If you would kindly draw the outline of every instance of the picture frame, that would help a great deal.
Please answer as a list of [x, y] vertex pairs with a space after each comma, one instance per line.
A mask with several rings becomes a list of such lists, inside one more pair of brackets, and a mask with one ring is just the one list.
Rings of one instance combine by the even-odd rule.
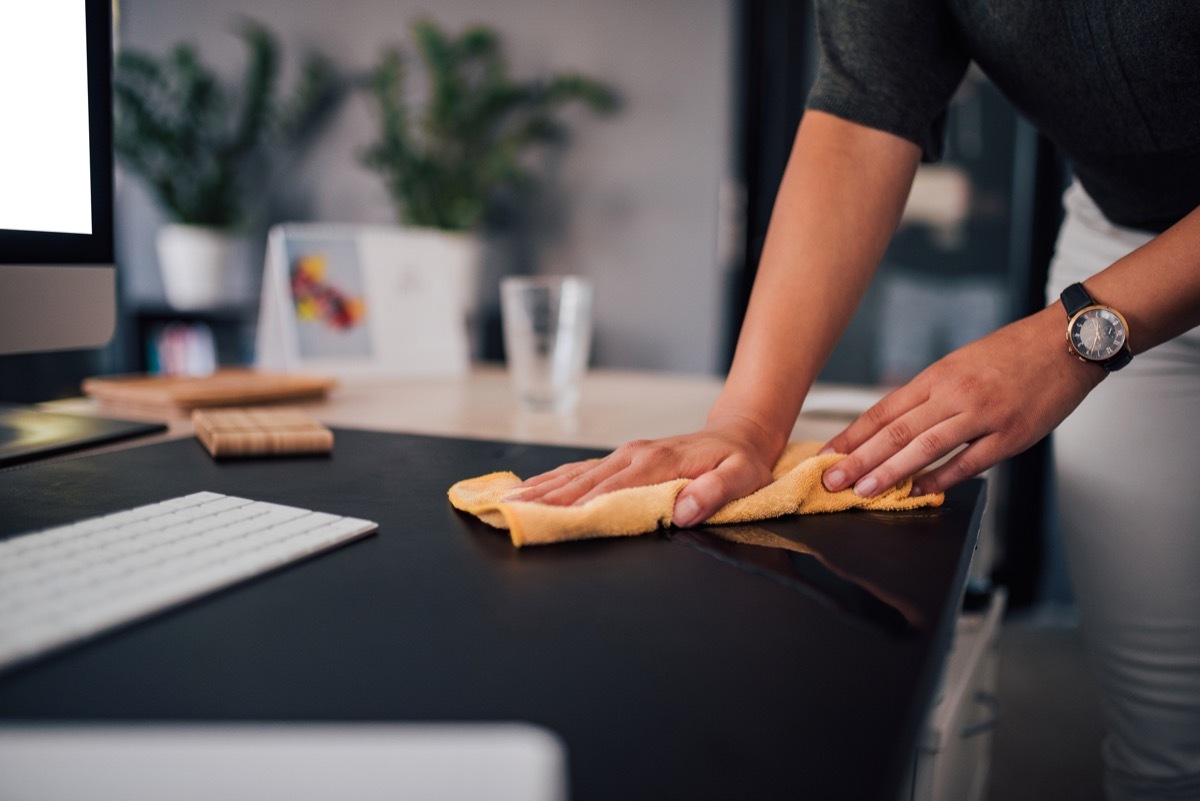
[[478, 256], [475, 241], [437, 231], [380, 225], [287, 224], [273, 226], [268, 236], [254, 364], [260, 368], [290, 372], [321, 372], [333, 375], [453, 376], [467, 373], [470, 361], [468, 314]]

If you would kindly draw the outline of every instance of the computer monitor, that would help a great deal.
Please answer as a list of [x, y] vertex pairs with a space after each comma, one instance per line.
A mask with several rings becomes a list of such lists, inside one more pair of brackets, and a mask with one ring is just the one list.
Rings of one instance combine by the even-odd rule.
[[[104, 346], [113, 336], [116, 318], [116, 284], [113, 232], [112, 59], [112, 0], [0, 1], [0, 353], [7, 360], [37, 360], [38, 356], [13, 355], [49, 351], [76, 351]], [[71, 415], [0, 402], [0, 467], [162, 429], [161, 424]], [[0, 401], [27, 390], [10, 377], [15, 371], [0, 369]], [[50, 353], [43, 356], [57, 365], [73, 363], [75, 354]]]
[[102, 347], [113, 337], [116, 315], [116, 282], [113, 239], [112, 56], [112, 0], [38, 0], [0, 3], [0, 203], [0, 354]]

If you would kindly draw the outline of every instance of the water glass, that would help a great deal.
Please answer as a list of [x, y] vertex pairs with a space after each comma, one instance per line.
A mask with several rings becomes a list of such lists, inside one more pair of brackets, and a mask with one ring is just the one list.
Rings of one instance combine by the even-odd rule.
[[501, 279], [501, 312], [508, 370], [519, 405], [524, 409], [537, 412], [571, 413], [578, 404], [582, 379], [588, 360], [592, 329], [593, 287], [586, 279], [570, 276], [524, 276]]

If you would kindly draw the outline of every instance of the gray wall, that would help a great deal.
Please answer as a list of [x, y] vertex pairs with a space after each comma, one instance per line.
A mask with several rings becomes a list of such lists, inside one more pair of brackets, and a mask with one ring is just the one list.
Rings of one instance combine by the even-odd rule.
[[[160, 52], [184, 38], [197, 44], [204, 60], [234, 75], [243, 64], [242, 42], [228, 32], [239, 13], [264, 21], [278, 34], [285, 48], [284, 86], [303, 48], [319, 48], [347, 70], [367, 70], [387, 43], [411, 44], [409, 29], [413, 20], [426, 16], [453, 30], [480, 21], [496, 27], [504, 38], [514, 74], [524, 76], [575, 68], [617, 86], [625, 103], [620, 115], [606, 120], [573, 115], [574, 138], [540, 210], [532, 247], [514, 248], [512, 242], [497, 242], [484, 285], [490, 293], [497, 269], [584, 274], [596, 281], [598, 297], [595, 365], [710, 373], [719, 369], [727, 269], [717, 241], [737, 230], [720, 219], [728, 203], [732, 157], [733, 10], [731, 0], [446, 0], [436, 3], [392, 0], [120, 0], [119, 45]], [[357, 164], [357, 155], [374, 136], [374, 121], [362, 98], [354, 97], [287, 182], [291, 219], [336, 222], [389, 222], [393, 213], [380, 181]], [[162, 298], [152, 241], [161, 218], [142, 190], [125, 176], [118, 176], [118, 246], [129, 299], [135, 304], [153, 303]], [[261, 239], [256, 236], [247, 247], [249, 263], [261, 258]]]

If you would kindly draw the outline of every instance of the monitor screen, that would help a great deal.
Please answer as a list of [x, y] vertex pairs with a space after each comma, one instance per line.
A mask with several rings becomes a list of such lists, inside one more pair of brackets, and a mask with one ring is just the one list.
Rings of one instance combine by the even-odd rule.
[[38, 0], [34, 2], [0, 4], [0, 108], [4, 109], [0, 132], [0, 354], [99, 347], [111, 339], [115, 321], [115, 275], [113, 254], [111, 73], [112, 67], [111, 0]]

